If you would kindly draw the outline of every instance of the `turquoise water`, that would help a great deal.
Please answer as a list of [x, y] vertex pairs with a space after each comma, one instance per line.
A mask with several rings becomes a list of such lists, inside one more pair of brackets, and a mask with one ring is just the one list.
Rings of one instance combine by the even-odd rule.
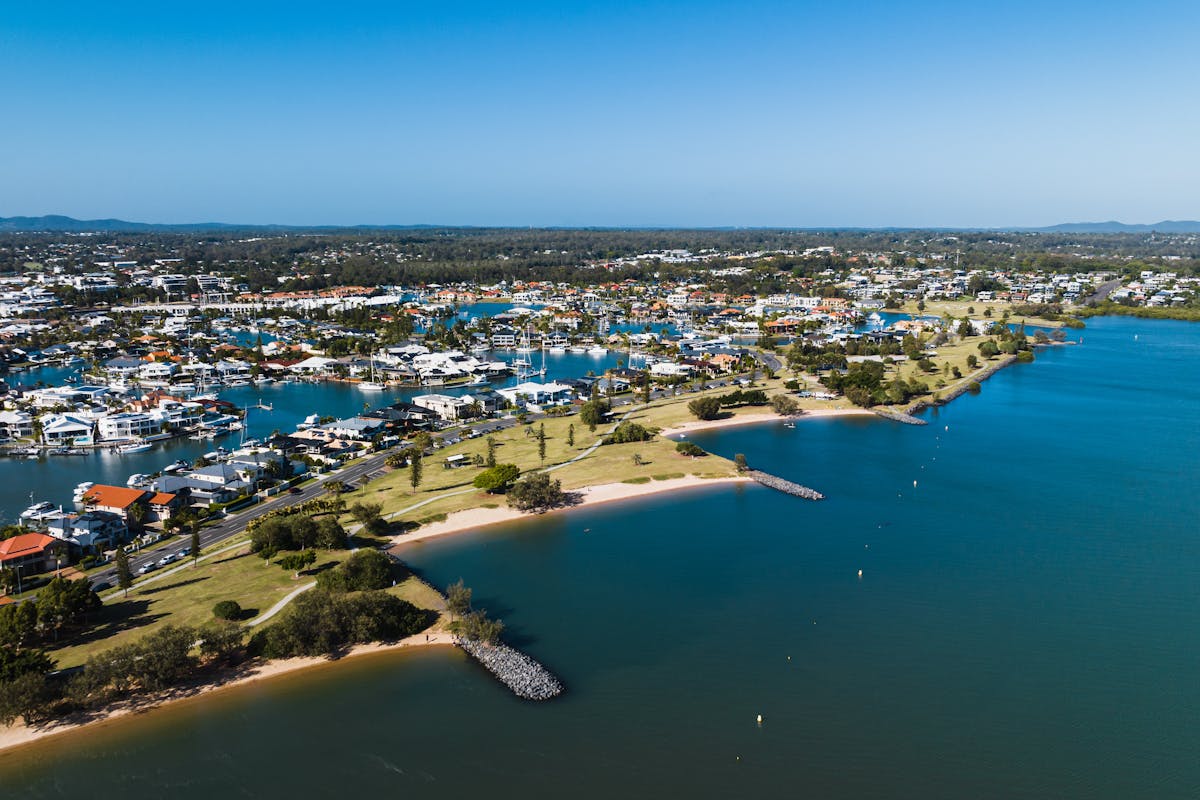
[[1101, 318], [1090, 323], [1083, 346], [1041, 351], [1036, 364], [1009, 368], [916, 428], [873, 419], [819, 420], [730, 429], [694, 437], [707, 447], [822, 490], [830, 499], [813, 504], [756, 487], [712, 488], [574, 512], [414, 546], [409, 557], [437, 584], [463, 577], [482, 602], [507, 619], [514, 640], [561, 675], [570, 692], [549, 705], [519, 703], [456, 653], [399, 654], [234, 692], [23, 754], [0, 755], [0, 786], [20, 797], [344, 796], [353, 793], [456, 797], [479, 791], [499, 796], [929, 798], [1192, 798], [1200, 795], [1200, 547], [1195, 524], [1200, 505], [1192, 459], [1199, 443], [1200, 327], [1167, 322]]

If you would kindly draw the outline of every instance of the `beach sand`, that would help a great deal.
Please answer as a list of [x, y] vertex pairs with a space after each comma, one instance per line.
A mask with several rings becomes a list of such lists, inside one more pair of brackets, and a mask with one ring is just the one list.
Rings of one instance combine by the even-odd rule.
[[862, 408], [845, 408], [841, 409], [821, 409], [805, 410], [803, 414], [791, 417], [784, 417], [772, 412], [742, 414], [714, 420], [694, 420], [660, 431], [660, 435], [667, 437], [699, 431], [751, 424], [785, 420], [799, 422], [807, 419], [849, 416], [874, 416], [872, 411]]
[[[547, 512], [552, 514], [600, 504], [691, 488], [723, 486], [749, 482], [750, 478], [735, 476], [716, 478], [702, 478], [694, 476], [684, 477], [638, 484], [624, 483], [602, 484], [575, 490], [581, 497], [581, 503]], [[395, 545], [401, 546], [500, 523], [523, 519], [532, 519], [538, 516], [506, 507], [469, 509], [452, 513], [443, 521], [427, 525], [412, 533], [394, 538]]]

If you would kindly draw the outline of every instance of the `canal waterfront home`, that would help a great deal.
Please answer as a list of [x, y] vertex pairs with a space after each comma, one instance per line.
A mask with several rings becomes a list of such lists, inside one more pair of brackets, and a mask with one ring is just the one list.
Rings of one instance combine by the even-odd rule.
[[94, 553], [110, 547], [114, 544], [125, 541], [129, 536], [128, 525], [122, 516], [108, 511], [92, 510], [77, 514], [67, 513], [48, 519], [46, 533], [67, 543], [70, 551], [82, 554]]
[[67, 547], [64, 542], [52, 536], [41, 533], [26, 533], [0, 541], [0, 568], [21, 568], [23, 575], [29, 575], [45, 572], [55, 568], [61, 558], [65, 560]]

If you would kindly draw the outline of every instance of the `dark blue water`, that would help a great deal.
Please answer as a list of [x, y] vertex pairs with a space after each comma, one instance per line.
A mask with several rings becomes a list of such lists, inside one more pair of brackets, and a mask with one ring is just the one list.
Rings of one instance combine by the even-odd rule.
[[708, 489], [560, 515], [414, 546], [409, 557], [436, 583], [465, 578], [481, 601], [508, 620], [513, 638], [563, 676], [570, 693], [549, 705], [520, 704], [457, 654], [399, 655], [248, 689], [0, 760], [0, 784], [22, 797], [212, 796], [219, 794], [330, 796], [350, 792], [425, 796], [732, 797], [913, 798], [1192, 798], [1200, 795], [1200, 538], [1196, 533], [1200, 387], [1200, 326], [1104, 318], [1091, 323], [1082, 346], [1041, 351], [1036, 364], [1012, 367], [915, 427], [878, 420], [805, 420], [790, 430], [774, 424], [696, 435], [704, 446], [820, 489], [830, 499], [812, 504], [756, 486]]

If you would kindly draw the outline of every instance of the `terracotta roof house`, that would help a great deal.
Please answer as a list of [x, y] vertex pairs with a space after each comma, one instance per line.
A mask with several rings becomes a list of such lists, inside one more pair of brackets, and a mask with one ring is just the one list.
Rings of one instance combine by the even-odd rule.
[[51, 536], [40, 533], [27, 533], [0, 541], [0, 564], [6, 568], [21, 567], [24, 575], [48, 571], [56, 567], [56, 558], [65, 556], [65, 543]]

